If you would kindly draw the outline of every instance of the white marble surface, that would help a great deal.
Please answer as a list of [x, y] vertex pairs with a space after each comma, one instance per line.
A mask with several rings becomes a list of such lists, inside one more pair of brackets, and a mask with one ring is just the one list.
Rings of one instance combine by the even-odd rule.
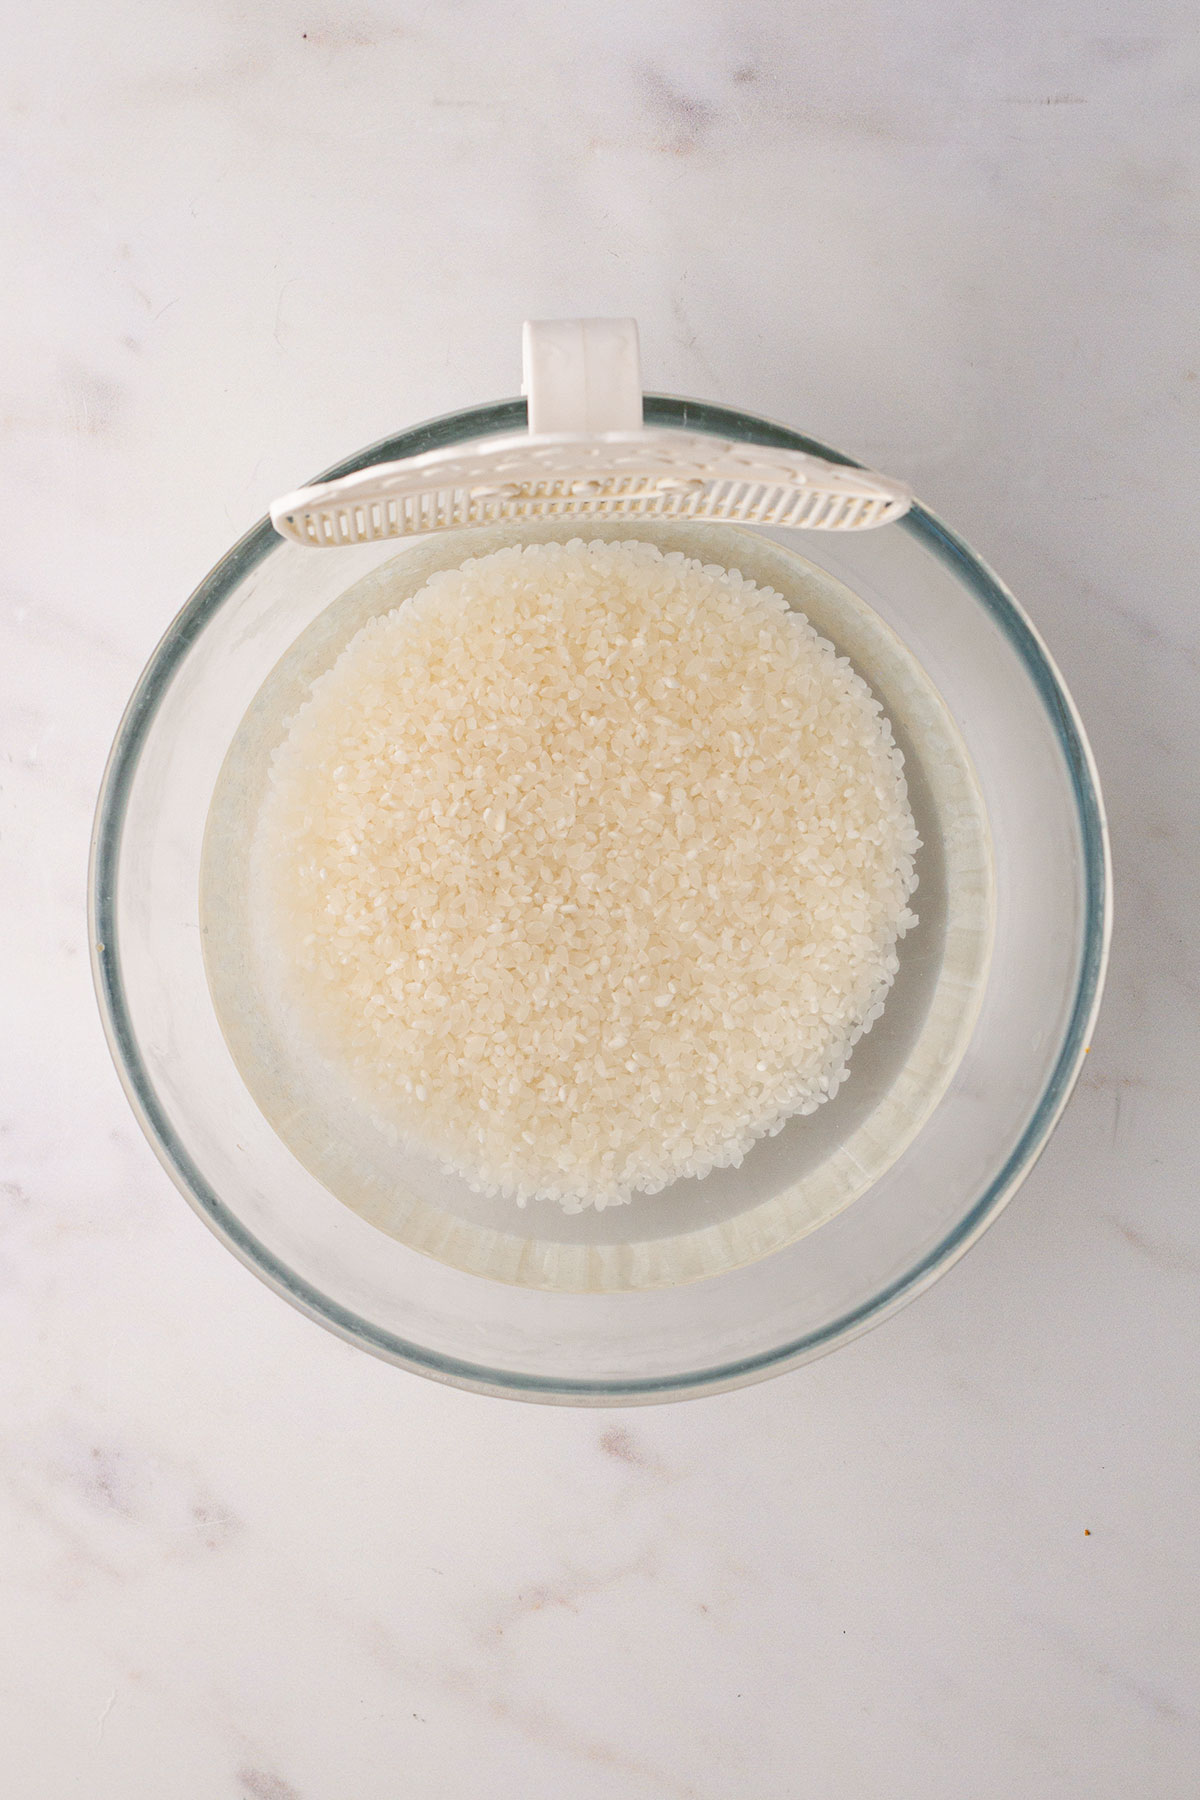
[[[0, 1079], [0, 1740], [5, 1800], [731, 1800], [1184, 1800], [1197, 1792], [1197, 1007], [1196, 251], [1197, 35], [1189, 4], [1054, 0], [1041, 10], [929, 0], [391, 3], [55, 0], [9, 11], [0, 88], [3, 837], [5, 1031]], [[762, 409], [910, 480], [1012, 581], [1059, 657], [1093, 734], [1113, 818], [1120, 920], [1106, 1010], [1076, 1101], [1024, 1192], [963, 1265], [898, 1319], [822, 1363], [751, 1391], [685, 1406], [606, 1414], [526, 1408], [439, 1389], [347, 1349], [260, 1288], [187, 1211], [136, 1132], [106, 1058], [86, 973], [82, 886], [93, 795], [123, 700], [157, 636], [196, 580], [278, 491], [404, 422], [515, 389], [521, 317], [630, 312], [641, 318], [648, 385]]]

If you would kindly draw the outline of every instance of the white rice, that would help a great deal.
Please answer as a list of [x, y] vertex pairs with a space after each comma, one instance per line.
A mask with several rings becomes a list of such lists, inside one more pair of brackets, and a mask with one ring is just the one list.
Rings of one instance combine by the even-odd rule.
[[918, 841], [892, 731], [864, 681], [779, 595], [732, 572], [639, 542], [514, 546], [434, 576], [418, 594], [359, 630], [292, 720], [274, 759], [256, 847], [271, 931], [289, 966], [292, 1000], [325, 1057], [348, 1070], [374, 1117], [484, 1192], [600, 1208], [740, 1160], [755, 1141], [831, 1097], [846, 1077], [850, 1049], [878, 1016], [897, 969], [896, 941], [910, 926]]

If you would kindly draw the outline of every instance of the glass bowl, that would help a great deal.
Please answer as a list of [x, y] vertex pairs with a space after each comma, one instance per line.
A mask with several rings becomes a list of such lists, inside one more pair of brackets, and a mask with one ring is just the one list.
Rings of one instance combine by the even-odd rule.
[[[185, 1197], [238, 1256], [283, 1297], [348, 1340], [418, 1373], [480, 1391], [554, 1403], [628, 1404], [727, 1389], [801, 1363], [866, 1329], [922, 1290], [975, 1240], [1028, 1173], [1066, 1102], [1086, 1050], [1102, 986], [1109, 924], [1107, 838], [1092, 758], [1071, 700], [1036, 633], [994, 575], [931, 514], [919, 507], [879, 532], [790, 534], [739, 528], [572, 522], [316, 552], [286, 544], [264, 520], [222, 560], [175, 619], [141, 677], [116, 737], [96, 815], [90, 890], [94, 975], [113, 1057], [145, 1134]], [[349, 629], [407, 584], [500, 542], [569, 535], [646, 537], [773, 581], [850, 657], [880, 694], [904, 752], [923, 847], [916, 904], [922, 922], [901, 947], [901, 972], [881, 1021], [858, 1048], [838, 1099], [754, 1149], [742, 1165], [596, 1215], [482, 1200], [437, 1170], [362, 1136], [342, 1098], [290, 1041], [255, 962], [243, 866], [267, 752], [306, 682], [332, 659]], [[330, 475], [521, 427], [525, 403], [510, 401], [441, 418], [362, 452]], [[848, 460], [786, 428], [724, 408], [647, 395], [646, 421]]]

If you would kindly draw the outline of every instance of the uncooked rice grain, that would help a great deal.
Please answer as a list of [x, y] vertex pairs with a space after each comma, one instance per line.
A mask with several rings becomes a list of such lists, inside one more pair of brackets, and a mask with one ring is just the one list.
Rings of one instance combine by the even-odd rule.
[[917, 838], [892, 730], [864, 681], [777, 592], [644, 542], [575, 541], [507, 548], [432, 577], [418, 594], [363, 626], [312, 688], [275, 753], [255, 851], [272, 937], [289, 972], [290, 997], [322, 1055], [347, 1071], [375, 1121], [489, 1194], [599, 1207], [740, 1161], [755, 1141], [835, 1095], [852, 1047], [878, 1016], [898, 967], [896, 940], [911, 927]]

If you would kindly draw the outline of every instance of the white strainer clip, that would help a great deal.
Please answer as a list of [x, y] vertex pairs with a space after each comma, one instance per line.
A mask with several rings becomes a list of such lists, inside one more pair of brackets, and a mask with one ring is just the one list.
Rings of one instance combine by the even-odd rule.
[[643, 426], [637, 324], [632, 318], [525, 322], [524, 331], [524, 388], [528, 405], [528, 431], [497, 435], [375, 466], [287, 494], [271, 505], [271, 520], [280, 534], [305, 547], [338, 547], [468, 526], [540, 519], [689, 519], [828, 530], [858, 530], [886, 524], [908, 511], [912, 495], [903, 484], [862, 469], [838, 465], [805, 453], [682, 429]]

